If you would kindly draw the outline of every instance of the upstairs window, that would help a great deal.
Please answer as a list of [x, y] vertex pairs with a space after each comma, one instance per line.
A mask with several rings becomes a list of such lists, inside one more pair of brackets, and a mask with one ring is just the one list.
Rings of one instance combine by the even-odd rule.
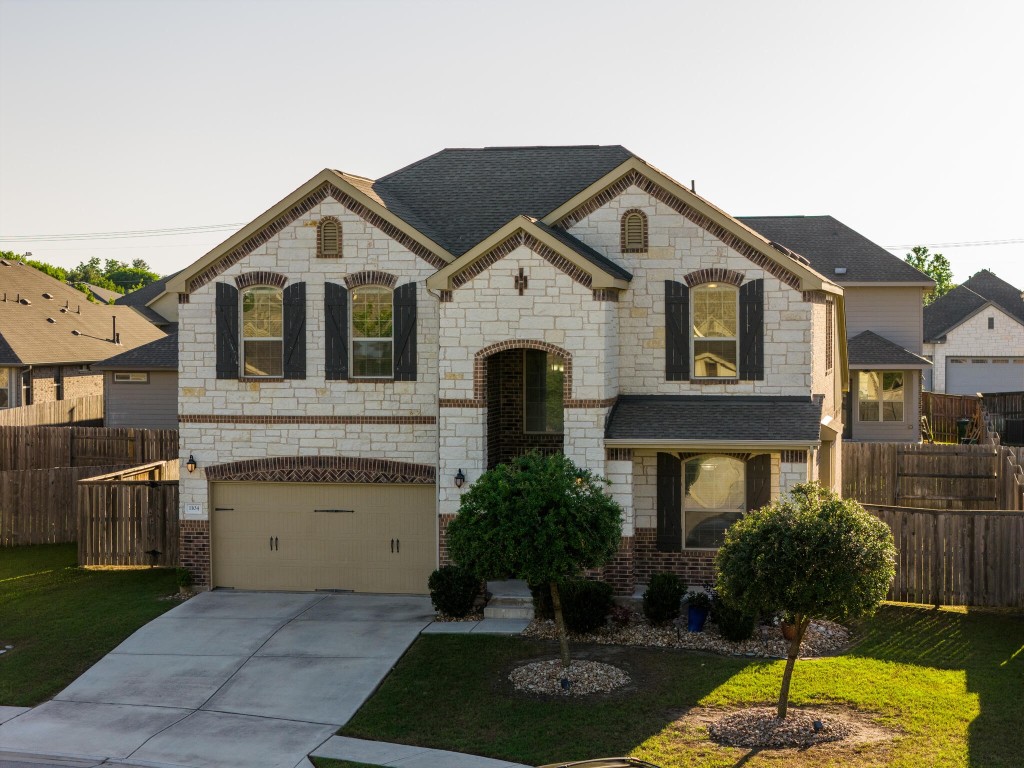
[[283, 292], [279, 287], [257, 286], [242, 291], [241, 304], [242, 346], [242, 375], [249, 377], [283, 377]]
[[647, 217], [642, 211], [634, 209], [626, 212], [622, 217], [620, 243], [622, 252], [645, 252], [648, 248], [648, 238]]
[[524, 431], [528, 433], [555, 434], [563, 434], [563, 413], [564, 361], [559, 357], [540, 350], [529, 350], [524, 350], [523, 370], [524, 374]]
[[860, 421], [902, 422], [904, 418], [904, 373], [900, 371], [860, 371], [858, 375], [858, 395], [859, 403], [858, 416]]
[[326, 218], [320, 221], [318, 232], [318, 257], [325, 258], [336, 258], [341, 256], [341, 225], [336, 219], [330, 218]]
[[351, 332], [352, 377], [357, 378], [393, 378], [393, 298], [391, 289], [378, 286], [363, 286], [353, 289], [351, 300]]
[[736, 378], [738, 374], [738, 290], [730, 285], [710, 283], [692, 289], [692, 369], [694, 378]]

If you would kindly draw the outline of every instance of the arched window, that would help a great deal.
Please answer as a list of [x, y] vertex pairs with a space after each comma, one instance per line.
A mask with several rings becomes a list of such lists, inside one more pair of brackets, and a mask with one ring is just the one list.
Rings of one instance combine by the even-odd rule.
[[393, 378], [393, 295], [391, 289], [380, 286], [362, 286], [353, 289], [351, 299], [351, 341], [352, 377], [357, 378]]
[[710, 455], [694, 458], [684, 463], [683, 530], [685, 548], [718, 548], [724, 543], [724, 534], [727, 527], [741, 518], [746, 509], [745, 463], [741, 460], [725, 456]]
[[279, 288], [268, 286], [255, 286], [242, 290], [241, 299], [242, 375], [249, 377], [283, 377], [283, 291]]
[[692, 346], [693, 364], [692, 369], [694, 378], [736, 378], [738, 374], [738, 290], [734, 286], [718, 283], [710, 283], [692, 288]]
[[642, 211], [634, 209], [626, 212], [621, 218], [621, 249], [623, 253], [634, 252], [646, 252], [648, 247], [647, 217]]
[[319, 223], [318, 239], [319, 249], [318, 256], [322, 258], [340, 257], [341, 253], [341, 228], [340, 224], [336, 219], [330, 218], [325, 218]]

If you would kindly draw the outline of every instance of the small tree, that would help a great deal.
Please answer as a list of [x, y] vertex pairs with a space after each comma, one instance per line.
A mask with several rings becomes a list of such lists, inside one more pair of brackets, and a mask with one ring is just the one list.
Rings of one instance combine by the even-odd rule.
[[924, 304], [927, 305], [949, 292], [955, 287], [950, 261], [941, 253], [930, 253], [926, 246], [915, 246], [910, 253], [906, 254], [905, 261], [924, 273], [936, 282], [935, 291], [924, 295]]
[[621, 535], [621, 508], [604, 492], [602, 479], [579, 467], [563, 455], [542, 456], [533, 452], [484, 473], [462, 497], [459, 512], [447, 527], [447, 544], [452, 559], [482, 579], [512, 577], [521, 578], [532, 584], [547, 584], [552, 598], [563, 666], [569, 667], [570, 657], [558, 582], [578, 575], [583, 569], [597, 567], [609, 561], [617, 551]]
[[717, 555], [718, 589], [723, 598], [736, 607], [753, 615], [765, 611], [783, 611], [797, 630], [789, 646], [778, 706], [778, 719], [786, 718], [790, 683], [802, 640], [812, 617], [841, 621], [872, 614], [884, 597], [895, 574], [895, 549], [892, 535], [885, 523], [867, 513], [855, 500], [845, 499], [813, 482], [795, 486], [790, 495], [746, 515], [727, 530], [724, 544]]

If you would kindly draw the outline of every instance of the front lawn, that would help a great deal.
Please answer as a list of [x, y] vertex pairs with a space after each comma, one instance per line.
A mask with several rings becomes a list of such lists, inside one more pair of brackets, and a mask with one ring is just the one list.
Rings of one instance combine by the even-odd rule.
[[825, 745], [802, 751], [759, 751], [714, 746], [703, 727], [676, 722], [690, 706], [727, 707], [772, 703], [778, 694], [783, 662], [706, 655], [693, 652], [599, 646], [576, 647], [577, 656], [603, 660], [628, 670], [635, 684], [624, 692], [580, 699], [547, 699], [514, 694], [506, 678], [512, 666], [537, 657], [557, 658], [557, 645], [518, 638], [422, 635], [377, 692], [342, 731], [343, 735], [467, 752], [531, 764], [628, 753], [668, 768], [744, 766], [967, 766], [993, 768], [1017, 766], [1024, 751], [1024, 614], [884, 605], [876, 617], [857, 628], [855, 645], [843, 656], [797, 662], [790, 705], [851, 707], [897, 733], [894, 739], [861, 745]]
[[76, 567], [76, 544], [0, 548], [0, 646], [15, 646], [0, 657], [0, 705], [32, 706], [52, 697], [139, 627], [175, 606], [175, 602], [156, 599], [177, 591], [174, 571], [166, 569], [114, 570], [85, 570]]

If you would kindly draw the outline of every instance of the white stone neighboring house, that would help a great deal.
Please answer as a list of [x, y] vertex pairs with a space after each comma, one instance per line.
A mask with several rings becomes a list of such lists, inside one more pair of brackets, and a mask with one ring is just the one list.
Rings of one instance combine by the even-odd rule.
[[928, 306], [924, 311], [925, 331], [925, 353], [933, 360], [933, 376], [929, 390], [951, 394], [968, 394], [1024, 391], [1024, 302], [1021, 290], [1002, 280], [989, 270], [982, 270], [960, 285]]
[[920, 438], [920, 394], [923, 376], [930, 374], [931, 364], [923, 355], [923, 295], [935, 289], [933, 279], [831, 216], [773, 216], [769, 217], [740, 217], [741, 221], [766, 236], [807, 258], [814, 269], [841, 285], [844, 291], [851, 389], [844, 401], [844, 438], [859, 441], [919, 442]]
[[601, 576], [627, 594], [654, 572], [673, 569], [693, 585], [712, 580], [712, 560], [725, 528], [749, 509], [810, 478], [838, 488], [846, 365], [843, 289], [790, 251], [771, 242], [619, 146], [582, 146], [445, 150], [375, 181], [325, 169], [165, 285], [177, 299], [179, 330], [179, 410], [181, 463], [193, 457], [198, 469], [181, 480], [181, 557], [200, 585], [244, 588], [424, 593], [429, 572], [447, 559], [444, 532], [468, 486], [489, 468], [527, 450], [559, 451], [606, 478], [625, 513], [620, 553]]

